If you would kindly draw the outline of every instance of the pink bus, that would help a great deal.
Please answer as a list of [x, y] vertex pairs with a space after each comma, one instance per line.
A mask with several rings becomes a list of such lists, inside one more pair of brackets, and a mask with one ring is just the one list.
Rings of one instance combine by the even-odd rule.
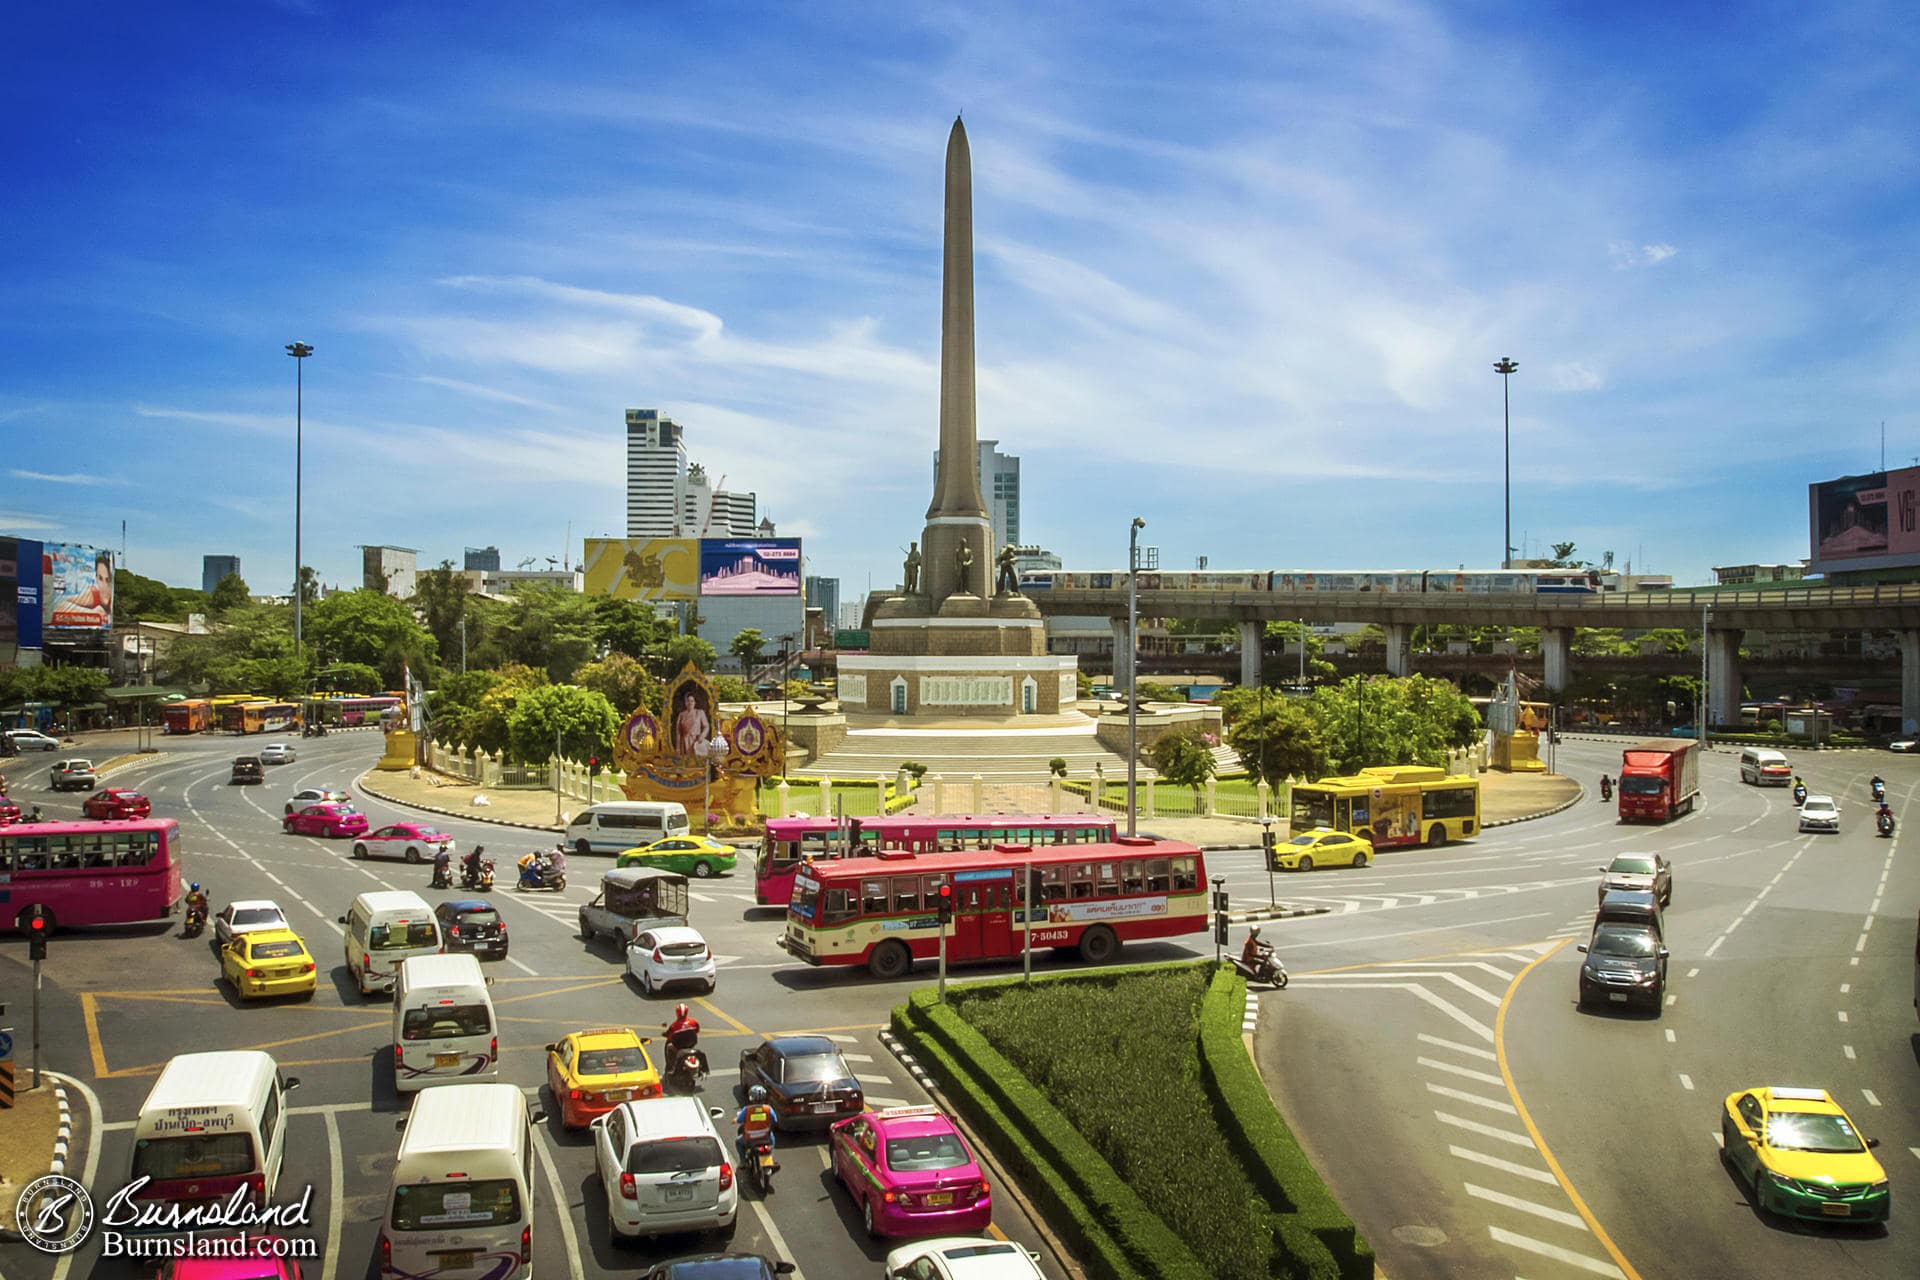
[[55, 927], [163, 922], [174, 915], [184, 897], [177, 820], [143, 819], [131, 821], [49, 822], [0, 826], [0, 927], [22, 928], [25, 909], [36, 904], [43, 906]]
[[[1116, 819], [1104, 814], [1039, 815], [997, 814], [993, 815], [905, 815], [848, 819], [850, 852], [855, 856], [887, 850], [933, 853], [989, 849], [1002, 842], [1042, 846], [1111, 842], [1116, 836]], [[755, 866], [756, 905], [788, 905], [796, 872], [803, 861], [832, 859], [840, 856], [834, 818], [795, 817], [769, 820]]]

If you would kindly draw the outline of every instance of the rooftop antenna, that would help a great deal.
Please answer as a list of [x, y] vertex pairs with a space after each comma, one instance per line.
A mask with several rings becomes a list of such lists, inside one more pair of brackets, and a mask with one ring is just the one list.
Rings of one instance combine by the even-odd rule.
[[1880, 425], [1880, 470], [1884, 472], [1886, 468], [1885, 455], [1885, 424], [1883, 419]]

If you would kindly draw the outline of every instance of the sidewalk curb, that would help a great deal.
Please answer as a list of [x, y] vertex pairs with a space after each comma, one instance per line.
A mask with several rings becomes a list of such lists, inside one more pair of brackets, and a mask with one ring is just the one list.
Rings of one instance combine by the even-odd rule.
[[1275, 908], [1256, 908], [1243, 911], [1228, 911], [1229, 924], [1243, 924], [1266, 920], [1275, 920], [1328, 914], [1332, 908], [1323, 906], [1309, 907], [1285, 905]]
[[1557, 806], [1530, 814], [1482, 823], [1482, 830], [1502, 827], [1555, 815], [1579, 804], [1586, 796], [1584, 785], [1576, 782], [1576, 793], [1571, 797]]
[[[990, 1158], [998, 1175], [1000, 1188], [1011, 1195], [1037, 1232], [1057, 1263], [1068, 1276], [1080, 1280], [1086, 1274], [1020, 1187], [995, 1158]], [[887, 1027], [878, 1032], [882, 1044], [894, 1055], [929, 1096], [938, 1099], [944, 1097], [938, 1085], [919, 1063], [901, 1040]], [[989, 1152], [980, 1138], [952, 1108], [942, 1105], [942, 1111], [955, 1126], [960, 1128], [977, 1154]]]
[[541, 825], [519, 822], [480, 815], [468, 810], [449, 810], [402, 799], [382, 792], [367, 784], [367, 779], [377, 771], [369, 769], [357, 777], [353, 783], [356, 788], [385, 802], [413, 810], [475, 822], [480, 822], [506, 827], [554, 833], [564, 831], [563, 827], [551, 824]]
[[[49, 1070], [39, 1073], [51, 1080], [59, 1114], [48, 1174], [65, 1175], [72, 1135], [72, 1115], [64, 1079]], [[11, 1243], [25, 1243], [25, 1238], [16, 1230], [0, 1227], [0, 1241]]]

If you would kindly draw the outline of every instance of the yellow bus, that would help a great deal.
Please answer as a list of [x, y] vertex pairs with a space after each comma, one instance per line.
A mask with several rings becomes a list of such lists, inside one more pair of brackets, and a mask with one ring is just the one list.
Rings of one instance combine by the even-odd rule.
[[1448, 775], [1443, 769], [1424, 766], [1369, 767], [1354, 775], [1330, 777], [1292, 787], [1290, 795], [1290, 834], [1300, 834], [1320, 828], [1356, 834], [1380, 848], [1425, 844], [1438, 847], [1452, 839], [1477, 835], [1480, 828], [1480, 784], [1476, 777]]
[[266, 732], [275, 732], [301, 728], [303, 721], [299, 704], [259, 700], [228, 707], [222, 714], [221, 727], [230, 732], [242, 734], [256, 734]]

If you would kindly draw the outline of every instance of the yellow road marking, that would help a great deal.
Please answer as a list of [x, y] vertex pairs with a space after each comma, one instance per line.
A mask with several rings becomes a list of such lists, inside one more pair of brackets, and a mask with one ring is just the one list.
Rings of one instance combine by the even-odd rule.
[[752, 1035], [751, 1029], [721, 1009], [710, 999], [706, 997], [696, 997], [695, 1002], [729, 1024], [736, 1033]]
[[1509, 1095], [1518, 1115], [1552, 1175], [1593, 1234], [1628, 1280], [1642, 1280], [1578, 1193], [1554, 1156], [1521, 1098], [1508, 1063], [1504, 1043], [1504, 1027], [1509, 1007], [1522, 981], [1536, 968], [1563, 948], [1570, 939], [1561, 939], [1556, 945], [1523, 968], [1510, 984], [1503, 998], [1496, 1018], [1495, 1039], [1497, 1061]]
[[81, 996], [83, 1019], [96, 1080], [106, 1078], [108, 1074], [103, 1045], [98, 1026], [95, 993], [83, 992]]
[[583, 982], [549, 991], [527, 993], [523, 995], [513, 996], [493, 1002], [496, 1006], [535, 999], [542, 999], [572, 992], [610, 985], [623, 985], [626, 979], [622, 975], [609, 978]]

